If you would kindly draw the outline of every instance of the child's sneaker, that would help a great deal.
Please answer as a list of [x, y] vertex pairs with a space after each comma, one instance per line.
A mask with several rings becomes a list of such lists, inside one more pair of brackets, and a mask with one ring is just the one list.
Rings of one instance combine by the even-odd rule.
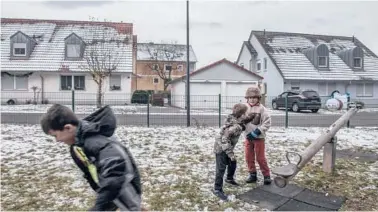
[[221, 200], [226, 201], [228, 200], [227, 194], [226, 196], [223, 191], [219, 190], [213, 190], [214, 195], [215, 195], [221, 199]]
[[270, 177], [271, 176], [264, 176], [264, 185], [270, 185], [272, 181]]
[[239, 184], [233, 179], [226, 179], [225, 182], [232, 185], [237, 186], [239, 186]]
[[255, 172], [251, 173], [250, 173], [246, 181], [246, 183], [256, 183], [257, 181], [257, 173]]

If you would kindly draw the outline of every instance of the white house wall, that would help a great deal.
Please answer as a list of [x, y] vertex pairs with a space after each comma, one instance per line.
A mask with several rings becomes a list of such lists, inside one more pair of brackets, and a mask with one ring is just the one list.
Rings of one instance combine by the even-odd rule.
[[[337, 90], [343, 94], [346, 92], [349, 92], [352, 100], [358, 100], [363, 101], [363, 102], [371, 107], [378, 107], [378, 82], [375, 82], [373, 86], [373, 96], [371, 97], [360, 97], [356, 95], [357, 91], [357, 86], [355, 82], [343, 81], [338, 81], [340, 82], [336, 82], [336, 90]], [[284, 91], [286, 91], [291, 89], [291, 84], [293, 83], [297, 83], [299, 82], [300, 88], [301, 89], [305, 90], [307, 89], [311, 89], [317, 91], [321, 97], [323, 103], [328, 99], [331, 91], [326, 91], [329, 92], [325, 95], [319, 93], [319, 83], [321, 83], [321, 81], [296, 81], [287, 80], [284, 87]], [[323, 83], [325, 82], [327, 81], [323, 81]]]
[[376, 80], [375, 83], [373, 85], [373, 96], [371, 97], [360, 97], [356, 95], [357, 91], [357, 85], [354, 83], [350, 84], [348, 87], [348, 92], [350, 93], [352, 101], [357, 100], [361, 101], [365, 103], [367, 107], [373, 107], [377, 108], [378, 106], [378, 83]]
[[[51, 103], [71, 104], [72, 100], [72, 91], [61, 90], [60, 75], [85, 76], [85, 91], [75, 91], [75, 104], [95, 104], [96, 102], [97, 85], [89, 74], [81, 73], [50, 73], [42, 72], [40, 73], [33, 73], [28, 79], [28, 91], [16, 91], [12, 90], [8, 91], [2, 91], [2, 104], [11, 98], [16, 98], [19, 104], [24, 104], [28, 100], [33, 100], [34, 96], [34, 91], [30, 88], [37, 85], [38, 89], [38, 100], [40, 103], [41, 97], [41, 93], [42, 81], [40, 76], [43, 76], [44, 86], [44, 98], [48, 100]], [[110, 91], [109, 78], [105, 79], [104, 90], [104, 104], [117, 105], [123, 105], [131, 102], [131, 80], [130, 73], [120, 73], [121, 81], [121, 90], [117, 91]]]
[[186, 90], [185, 85], [186, 85], [185, 83], [180, 81], [181, 82], [179, 82], [172, 84], [171, 91], [171, 102], [172, 106], [183, 108], [185, 108], [185, 100], [186, 102], [185, 96], [185, 92]]
[[[259, 72], [255, 72], [264, 78], [262, 82], [267, 83], [267, 96], [274, 96], [278, 95], [283, 92], [284, 87], [284, 83], [283, 78], [261, 45], [254, 35], [253, 35], [250, 41], [253, 47], [254, 47], [258, 54], [256, 60], [256, 61], [260, 60], [261, 64], [261, 69]], [[267, 69], [265, 72], [264, 67], [264, 58], [267, 58]], [[255, 66], [257, 70], [257, 65], [255, 65]]]
[[253, 68], [249, 66], [251, 66], [250, 61], [252, 57], [250, 52], [249, 52], [247, 47], [243, 44], [241, 53], [239, 57], [239, 61], [237, 61], [238, 65], [242, 66], [243, 64], [243, 67], [251, 71], [252, 69]]
[[[28, 90], [1, 90], [1, 102], [2, 104], [6, 103], [9, 99], [16, 99], [18, 104], [26, 104], [27, 101], [32, 101], [34, 97], [34, 93], [31, 87], [36, 86], [40, 88], [40, 79], [39, 74], [34, 73], [28, 77], [28, 81], [27, 86], [28, 86]], [[21, 74], [16, 72], [12, 72], [12, 74]]]

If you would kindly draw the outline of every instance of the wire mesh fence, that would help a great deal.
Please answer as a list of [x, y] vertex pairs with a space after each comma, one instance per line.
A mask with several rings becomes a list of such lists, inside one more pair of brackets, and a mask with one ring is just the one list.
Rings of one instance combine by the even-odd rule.
[[[118, 93], [110, 94], [107, 93], [101, 96], [101, 105], [110, 105], [117, 117], [118, 124], [123, 125], [150, 126], [187, 126], [187, 118], [186, 99], [184, 95], [171, 96], [138, 94], [122, 94]], [[59, 92], [46, 92], [42, 95], [38, 94], [7, 92], [3, 91], [1, 97], [1, 113], [2, 123], [38, 124], [40, 118], [48, 109], [53, 104], [62, 104], [73, 109], [79, 117], [83, 117], [97, 110], [97, 94], [77, 91]], [[230, 114], [234, 104], [247, 101], [243, 96], [198, 95], [197, 95], [191, 95], [190, 100], [190, 126], [220, 126], [228, 114]], [[276, 110], [271, 107], [275, 97], [269, 97], [262, 98], [262, 102], [268, 110], [272, 118], [272, 126], [278, 126], [282, 127], [287, 126], [314, 127], [328, 127], [343, 114], [345, 110], [330, 112], [325, 107], [325, 102], [330, 97], [321, 97], [321, 106], [319, 111], [303, 110], [299, 112], [293, 112], [289, 105], [287, 114], [284, 107]], [[351, 99], [351, 101], [359, 101], [364, 103], [365, 110], [355, 115], [350, 122], [350, 126], [377, 126], [378, 120], [378, 99]]]

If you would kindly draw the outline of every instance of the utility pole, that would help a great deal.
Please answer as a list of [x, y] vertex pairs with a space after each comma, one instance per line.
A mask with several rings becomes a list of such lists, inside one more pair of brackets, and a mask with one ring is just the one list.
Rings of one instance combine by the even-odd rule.
[[187, 56], [186, 79], [186, 98], [187, 116], [187, 127], [190, 127], [190, 78], [189, 80], [190, 72], [190, 68], [189, 45], [189, 0], [187, 0], [186, 3], [186, 10], [187, 8], [186, 15], [186, 21], [187, 29], [186, 27], [187, 33]]

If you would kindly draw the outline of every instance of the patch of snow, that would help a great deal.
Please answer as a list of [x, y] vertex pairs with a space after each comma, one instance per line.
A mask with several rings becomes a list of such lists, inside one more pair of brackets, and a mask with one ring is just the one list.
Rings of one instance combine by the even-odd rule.
[[[166, 127], [157, 127], [153, 128], [120, 126], [116, 131], [116, 136], [129, 148], [136, 160], [142, 175], [144, 193], [143, 201], [146, 206], [153, 205], [157, 195], [163, 195], [178, 200], [172, 205], [166, 205], [166, 210], [208, 210], [208, 204], [218, 204], [218, 199], [212, 194], [215, 172], [215, 157], [213, 152], [214, 136], [219, 132], [219, 128], [210, 127], [206, 128]], [[1, 124], [2, 135], [1, 150], [2, 166], [9, 169], [9, 173], [2, 173], [2, 193], [8, 194], [2, 199], [2, 203], [17, 205], [19, 198], [27, 198], [23, 193], [12, 192], [16, 185], [7, 184], [15, 174], [28, 176], [28, 170], [38, 170], [32, 176], [37, 175], [41, 182], [50, 176], [58, 176], [70, 179], [63, 183], [71, 190], [85, 192], [92, 196], [93, 192], [82, 177], [81, 173], [75, 166], [69, 154], [67, 146], [56, 142], [49, 136], [44, 135], [39, 125], [15, 125]], [[301, 152], [323, 132], [325, 132], [326, 128], [286, 128], [272, 127], [267, 135], [266, 146], [266, 153], [269, 165], [275, 167], [286, 164], [285, 155], [287, 151], [296, 152]], [[337, 134], [338, 138], [337, 149], [361, 148], [378, 153], [378, 128], [374, 130], [362, 128], [358, 129], [351, 129], [343, 128]], [[75, 196], [67, 200], [65, 193], [40, 190], [39, 195], [42, 202], [48, 194], [51, 203], [48, 208], [53, 210], [59, 207], [54, 202], [61, 204], [71, 204], [83, 208], [90, 207], [87, 196]], [[229, 195], [233, 205], [225, 210], [262, 210], [253, 205], [242, 202], [234, 197], [238, 194], [247, 191], [251, 187], [243, 186], [231, 189], [225, 185], [225, 193]], [[244, 159], [243, 138], [242, 135], [235, 149], [235, 154], [238, 161], [238, 167], [235, 177], [238, 182], [244, 181], [247, 174], [246, 165]], [[191, 195], [184, 196], [192, 191], [180, 190], [180, 186], [184, 186], [189, 184], [195, 188], [195, 196], [200, 197], [201, 201], [207, 204], [192, 202]], [[366, 173], [366, 177], [378, 178], [376, 164], [367, 164], [372, 172]], [[167, 186], [167, 193], [156, 193], [155, 189]], [[314, 157], [314, 161], [322, 161], [322, 150]], [[23, 184], [25, 190], [38, 182], [30, 181], [27, 187]], [[305, 177], [302, 172], [297, 177]], [[177, 189], [172, 189], [172, 186], [177, 186]], [[25, 191], [25, 195], [31, 194]], [[258, 172], [260, 179], [262, 175]]]

